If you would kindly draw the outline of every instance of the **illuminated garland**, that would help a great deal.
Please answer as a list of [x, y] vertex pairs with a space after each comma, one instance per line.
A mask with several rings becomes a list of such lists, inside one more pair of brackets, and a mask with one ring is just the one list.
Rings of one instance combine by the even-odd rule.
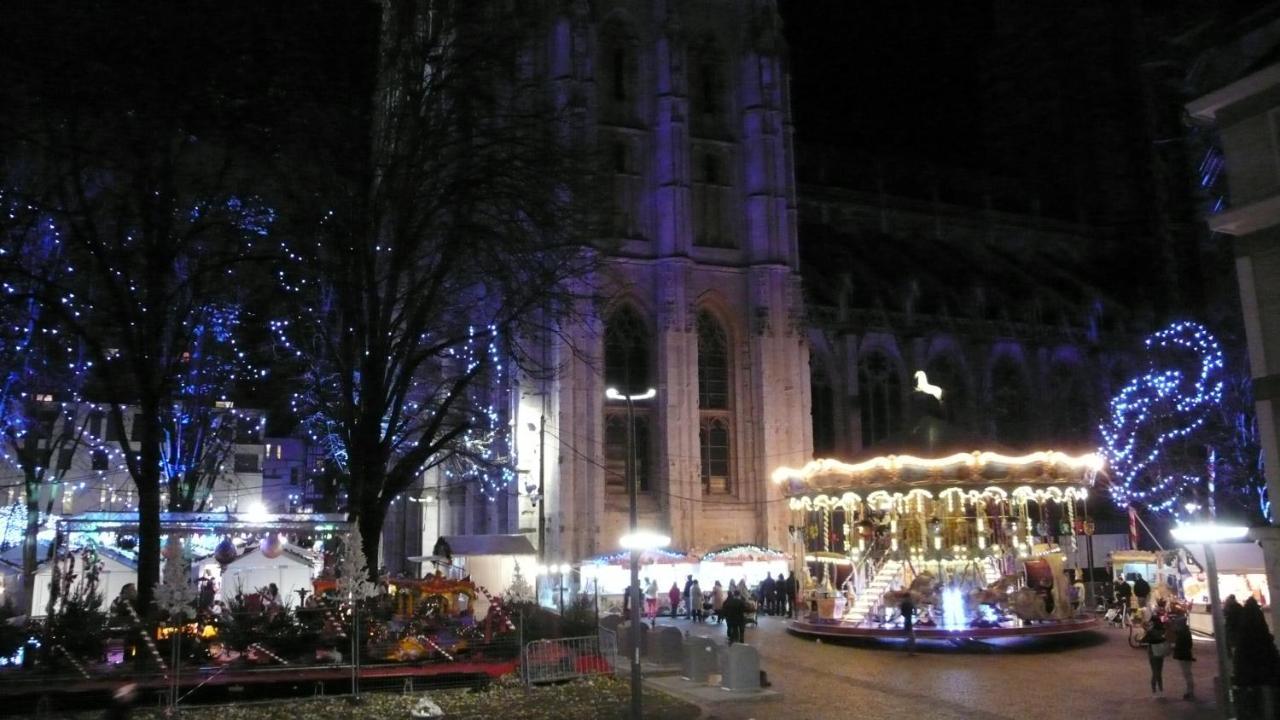
[[[1224, 361], [1221, 346], [1215, 337], [1200, 324], [1180, 321], [1146, 338], [1145, 346], [1150, 354], [1148, 372], [1133, 379], [1111, 400], [1109, 419], [1099, 426], [1104, 445], [1100, 450], [1113, 473], [1109, 492], [1117, 506], [1143, 505], [1153, 512], [1179, 514], [1184, 501], [1202, 480], [1192, 475], [1163, 475], [1155, 465], [1164, 451], [1172, 445], [1191, 436], [1204, 426], [1212, 410], [1222, 403]], [[1199, 365], [1189, 374], [1180, 369], [1160, 369], [1156, 354], [1163, 356], [1170, 350], [1192, 353]]]
[[785, 553], [773, 549], [752, 544], [738, 544], [710, 552], [702, 556], [703, 561], [722, 561], [726, 559], [739, 559], [742, 555], [752, 559], [759, 558], [770, 560], [785, 559]]

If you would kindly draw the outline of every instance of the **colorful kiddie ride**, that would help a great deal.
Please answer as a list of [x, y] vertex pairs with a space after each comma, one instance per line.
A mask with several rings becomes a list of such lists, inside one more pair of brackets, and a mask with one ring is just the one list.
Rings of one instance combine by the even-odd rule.
[[[499, 598], [489, 597], [489, 610], [480, 622], [475, 617], [476, 600], [485, 591], [469, 579], [457, 579], [435, 574], [420, 579], [396, 578], [387, 580], [370, 613], [367, 652], [373, 658], [399, 662], [412, 662], [438, 659], [453, 660], [482, 648], [492, 647], [495, 635], [509, 633], [512, 627]], [[337, 592], [337, 580], [324, 578], [314, 581], [316, 596], [320, 598], [331, 597]]]
[[1079, 632], [1096, 626], [1095, 618], [1078, 615], [1070, 602], [1060, 543], [1072, 542], [1083, 531], [1088, 491], [1103, 463], [1097, 455], [1044, 451], [1020, 455], [980, 450], [982, 441], [960, 436], [932, 413], [917, 392], [917, 424], [907, 436], [885, 444], [879, 454], [851, 463], [826, 459], [813, 461], [800, 468], [779, 468], [773, 477], [787, 495], [794, 530], [802, 534], [807, 562], [795, 572], [807, 581], [801, 596], [801, 616], [789, 626], [799, 634], [880, 637], [903, 635], [903, 611], [912, 612], [916, 636], [955, 640]]

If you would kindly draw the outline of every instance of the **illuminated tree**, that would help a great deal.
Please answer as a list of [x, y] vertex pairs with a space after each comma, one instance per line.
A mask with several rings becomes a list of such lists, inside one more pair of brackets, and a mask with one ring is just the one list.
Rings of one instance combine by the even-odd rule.
[[[198, 15], [159, 6], [120, 8], [52, 4], [20, 8], [6, 18], [0, 56], [0, 154], [5, 160], [0, 181], [30, 210], [59, 229], [62, 271], [32, 285], [33, 299], [64, 333], [76, 338], [93, 368], [92, 386], [113, 427], [133, 429], [129, 435], [111, 439], [120, 443], [121, 461], [136, 486], [139, 512], [138, 579], [141, 606], [147, 607], [159, 579], [160, 541], [159, 517], [165, 492], [180, 507], [197, 494], [182, 486], [192, 478], [184, 460], [190, 443], [176, 438], [192, 426], [188, 403], [207, 392], [189, 393], [192, 368], [200, 363], [211, 313], [243, 303], [256, 264], [276, 252], [264, 243], [274, 212], [258, 197], [264, 184], [246, 147], [262, 138], [257, 106], [244, 100], [259, 88], [243, 80], [237, 33], [214, 30], [227, 19], [212, 11]], [[6, 280], [23, 274], [11, 257], [1, 270]]]
[[1109, 493], [1118, 506], [1140, 505], [1155, 513], [1177, 517], [1207, 505], [1230, 503], [1234, 510], [1248, 506], [1254, 513], [1265, 501], [1259, 451], [1246, 372], [1236, 367], [1229, 372], [1222, 347], [1216, 337], [1200, 324], [1180, 321], [1154, 334], [1145, 340], [1149, 370], [1129, 382], [1111, 401], [1109, 418], [1099, 426], [1111, 481]]

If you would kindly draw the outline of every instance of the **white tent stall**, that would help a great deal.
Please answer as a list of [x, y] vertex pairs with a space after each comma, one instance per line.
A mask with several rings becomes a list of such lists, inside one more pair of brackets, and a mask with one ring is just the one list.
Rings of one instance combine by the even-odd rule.
[[220, 584], [222, 602], [229, 602], [239, 593], [246, 595], [258, 592], [272, 584], [278, 587], [280, 604], [298, 606], [300, 602], [299, 590], [312, 591], [312, 581], [318, 571], [321, 561], [311, 553], [294, 545], [285, 543], [278, 546], [271, 557], [264, 551], [266, 546], [261, 544], [249, 549], [224, 566], [220, 565], [212, 556], [204, 558], [192, 563], [193, 582], [203, 575], [213, 576]]
[[[455, 573], [467, 574], [477, 586], [484, 588], [494, 595], [501, 595], [511, 584], [517, 565], [526, 581], [532, 583], [537, 566], [536, 551], [526, 534], [487, 534], [483, 535], [462, 535], [446, 536], [445, 541], [449, 544]], [[475, 617], [484, 617], [488, 608], [488, 599], [482, 593], [476, 599]], [[413, 556], [408, 560], [425, 564], [445, 559], [432, 556]], [[423, 570], [432, 571], [428, 564]]]

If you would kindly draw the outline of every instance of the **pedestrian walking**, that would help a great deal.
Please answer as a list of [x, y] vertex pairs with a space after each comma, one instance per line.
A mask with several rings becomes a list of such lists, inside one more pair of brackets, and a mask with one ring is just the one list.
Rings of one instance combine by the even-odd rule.
[[655, 580], [651, 579], [647, 579], [645, 589], [645, 605], [646, 615], [652, 620], [656, 619], [659, 589]]
[[904, 633], [906, 637], [906, 647], [909, 654], [914, 656], [915, 652], [915, 645], [914, 622], [916, 611], [916, 606], [911, 596], [910, 592], [906, 592], [898, 607], [902, 617]]
[[1194, 661], [1192, 635], [1189, 625], [1189, 618], [1184, 614], [1179, 614], [1173, 622], [1172, 656], [1179, 666], [1184, 682], [1185, 691], [1183, 695], [1183, 700], [1194, 700], [1194, 679], [1192, 669]]
[[672, 585], [667, 594], [671, 610], [671, 616], [673, 620], [677, 617], [678, 610], [679, 610], [682, 593], [677, 583], [673, 581]]
[[[726, 599], [726, 592], [718, 579], [714, 584], [712, 591], [712, 599], [711, 597], [712, 610], [715, 616], [717, 626], [723, 621], [722, 607]], [[734, 583], [731, 579], [730, 584]]]
[[734, 591], [725, 601], [722, 607], [722, 614], [726, 622], [728, 642], [731, 644], [735, 642], [745, 643], [745, 626], [746, 602], [739, 591]]
[[682, 594], [684, 601], [687, 615], [692, 619], [693, 613], [693, 605], [691, 601], [691, 593], [692, 587], [695, 581], [692, 575], [687, 575]]
[[1147, 647], [1147, 652], [1151, 673], [1151, 685], [1153, 697], [1162, 697], [1164, 693], [1162, 672], [1165, 658], [1169, 651], [1170, 647], [1163, 622], [1157, 616], [1151, 620], [1142, 641]]
[[701, 622], [703, 618], [703, 594], [698, 580], [693, 579], [688, 593], [686, 602], [688, 603], [690, 619], [695, 622]]
[[1228, 652], [1233, 657], [1237, 646], [1239, 638], [1239, 629], [1242, 611], [1242, 607], [1233, 593], [1224, 601], [1222, 610], [1223, 614]]
[[787, 616], [787, 618], [795, 618], [796, 604], [796, 578], [795, 569], [787, 573], [787, 579], [782, 580], [782, 614]]

